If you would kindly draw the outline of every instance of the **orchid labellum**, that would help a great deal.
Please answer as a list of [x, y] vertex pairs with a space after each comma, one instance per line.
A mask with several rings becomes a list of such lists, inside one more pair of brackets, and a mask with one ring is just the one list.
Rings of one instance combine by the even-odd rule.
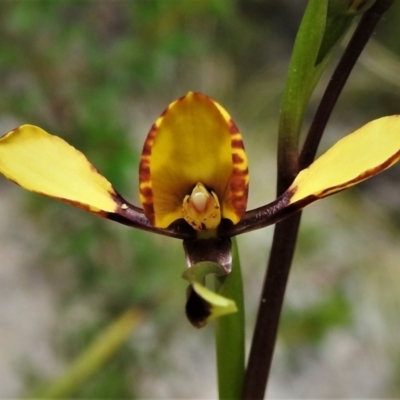
[[190, 282], [186, 308], [189, 319], [196, 326], [201, 327], [214, 318], [236, 311], [235, 303], [204, 286], [204, 276], [210, 273], [219, 275], [228, 274], [232, 265], [230, 237], [273, 224], [297, 212], [312, 202], [352, 186], [390, 167], [400, 159], [400, 116], [393, 116], [377, 119], [344, 137], [306, 169], [300, 172], [286, 192], [276, 200], [255, 210], [246, 211], [249, 178], [247, 160], [240, 132], [225, 109], [208, 97], [190, 91], [187, 95], [171, 103], [152, 126], [145, 141], [139, 167], [140, 197], [142, 209], [127, 202], [81, 153], [62, 139], [32, 125], [23, 125], [0, 138], [0, 171], [6, 178], [31, 191], [57, 199], [126, 225], [183, 240], [188, 268], [183, 276]]

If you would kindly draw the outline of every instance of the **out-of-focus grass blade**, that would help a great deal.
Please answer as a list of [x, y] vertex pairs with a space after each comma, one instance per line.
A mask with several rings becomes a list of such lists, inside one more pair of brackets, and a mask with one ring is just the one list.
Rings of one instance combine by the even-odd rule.
[[143, 314], [138, 310], [130, 309], [121, 316], [104, 330], [100, 335], [72, 364], [65, 373], [65, 374], [55, 381], [28, 394], [27, 398], [34, 398], [53, 399], [70, 397], [92, 376], [117, 352], [139, 324], [143, 318]]

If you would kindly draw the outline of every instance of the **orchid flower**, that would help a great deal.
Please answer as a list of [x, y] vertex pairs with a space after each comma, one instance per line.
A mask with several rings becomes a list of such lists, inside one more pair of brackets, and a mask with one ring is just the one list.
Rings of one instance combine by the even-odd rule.
[[372, 121], [343, 138], [307, 168], [301, 171], [284, 194], [272, 202], [254, 210], [246, 211], [249, 179], [247, 160], [241, 134], [228, 113], [223, 107], [205, 95], [190, 92], [185, 96], [172, 102], [151, 127], [144, 144], [139, 167], [139, 186], [142, 208], [133, 205], [123, 198], [106, 178], [99, 173], [83, 154], [59, 137], [51, 135], [37, 126], [23, 125], [4, 135], [0, 140], [0, 171], [5, 177], [28, 190], [57, 199], [101, 216], [132, 227], [183, 240], [188, 270], [183, 275], [190, 283], [186, 308], [189, 319], [195, 326], [200, 327], [217, 317], [237, 310], [234, 302], [207, 288], [204, 283], [204, 276], [210, 273], [220, 275], [229, 274], [232, 266], [230, 237], [273, 224], [297, 212], [315, 201], [352, 186], [388, 168], [400, 159], [400, 116], [385, 117]]

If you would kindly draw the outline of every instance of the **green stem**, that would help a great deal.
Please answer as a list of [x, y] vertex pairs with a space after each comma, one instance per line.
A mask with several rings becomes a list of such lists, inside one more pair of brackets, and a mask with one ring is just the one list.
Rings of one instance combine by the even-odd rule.
[[278, 196], [284, 192], [298, 173], [298, 145], [301, 126], [305, 111], [311, 95], [330, 57], [325, 57], [323, 61], [316, 65], [320, 47], [323, 39], [327, 16], [328, 0], [309, 0], [297, 34], [289, 67], [288, 76], [284, 90], [280, 111], [278, 145]]
[[234, 238], [232, 247], [233, 253], [233, 265], [232, 272], [228, 275], [216, 278], [216, 291], [221, 295], [229, 298], [235, 301], [238, 309], [237, 313], [232, 314], [216, 319], [216, 346], [219, 394], [219, 400], [236, 400], [240, 398], [241, 394], [244, 375], [245, 357], [245, 316], [244, 309], [243, 288], [240, 261], [236, 241]]

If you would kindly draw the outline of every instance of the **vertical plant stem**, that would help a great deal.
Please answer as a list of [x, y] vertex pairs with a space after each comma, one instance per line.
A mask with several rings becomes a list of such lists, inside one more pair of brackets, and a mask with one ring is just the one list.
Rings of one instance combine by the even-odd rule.
[[245, 378], [242, 399], [263, 399], [269, 375], [274, 349], [276, 337], [284, 295], [295, 247], [297, 235], [301, 216], [301, 212], [292, 217], [282, 221], [275, 226], [273, 242], [268, 267], [268, 272], [265, 279], [261, 297], [256, 325], [254, 332]]
[[233, 261], [232, 272], [228, 275], [221, 277], [217, 277], [216, 287], [218, 294], [234, 300], [238, 309], [238, 312], [216, 319], [216, 340], [217, 362], [218, 377], [219, 399], [239, 400], [241, 394], [245, 367], [245, 319], [243, 289], [241, 269], [236, 239], [233, 239], [232, 253]]
[[[263, 399], [270, 371], [283, 301], [295, 247], [301, 216], [301, 212], [294, 216], [275, 225], [273, 242], [266, 276], [263, 287], [260, 305], [245, 377], [242, 399]], [[365, 13], [342, 59], [338, 65], [324, 95], [324, 99], [315, 116], [304, 146], [299, 162], [301, 168], [308, 166], [313, 160], [328, 119], [350, 73], [379, 20], [395, 0], [377, 0], [373, 7]], [[287, 178], [281, 175], [278, 179], [278, 194], [288, 186]]]
[[[290, 65], [281, 108], [279, 128], [278, 149], [278, 172], [277, 191], [279, 196], [290, 185], [298, 172], [298, 141], [302, 122], [305, 110], [313, 90], [324, 69], [328, 58], [317, 67], [316, 62], [323, 38], [327, 16], [328, 2], [319, 0], [310, 0], [305, 11], [296, 39]], [[256, 399], [263, 398], [269, 374], [285, 289], [295, 248], [296, 239], [300, 221], [300, 213], [277, 224], [275, 228], [272, 248], [269, 261], [268, 272], [265, 278], [260, 305], [246, 372], [242, 395], [246, 399]]]
[[299, 153], [298, 148], [300, 131], [304, 113], [311, 95], [324, 69], [329, 57], [325, 57], [324, 61], [316, 66], [316, 61], [323, 38], [327, 15], [328, 0], [309, 0], [297, 34], [291, 59], [280, 112], [278, 143], [278, 191], [280, 195], [288, 187], [298, 172], [298, 161]]

